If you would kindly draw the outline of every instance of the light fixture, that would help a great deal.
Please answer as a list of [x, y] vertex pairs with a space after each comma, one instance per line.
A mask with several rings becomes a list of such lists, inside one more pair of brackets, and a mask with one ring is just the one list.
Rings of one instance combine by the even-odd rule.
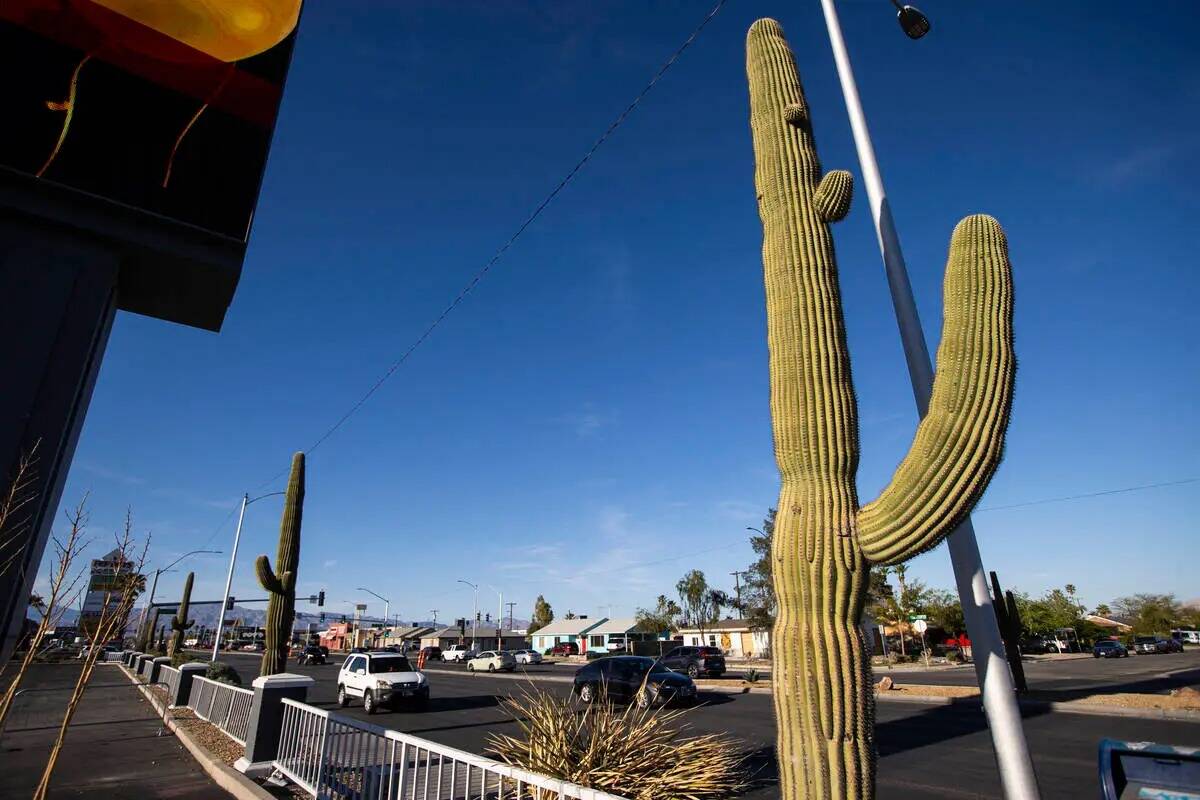
[[921, 38], [928, 33], [931, 27], [929, 20], [921, 11], [911, 5], [903, 5], [897, 0], [892, 0], [893, 5], [898, 9], [897, 19], [900, 26], [908, 37], [915, 40]]

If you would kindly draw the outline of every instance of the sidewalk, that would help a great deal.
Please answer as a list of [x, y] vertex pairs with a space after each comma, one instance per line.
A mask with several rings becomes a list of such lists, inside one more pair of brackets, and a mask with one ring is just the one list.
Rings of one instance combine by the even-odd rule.
[[[137, 799], [168, 797], [177, 800], [206, 800], [229, 797], [204, 772], [172, 734], [159, 735], [161, 720], [147, 701], [115, 666], [98, 665], [70, 728], [51, 783], [50, 798]], [[78, 664], [33, 664], [22, 688], [64, 687], [66, 691], [23, 694], [11, 713], [0, 746], [6, 776], [0, 787], [0, 800], [27, 800], [37, 785], [79, 670]]]

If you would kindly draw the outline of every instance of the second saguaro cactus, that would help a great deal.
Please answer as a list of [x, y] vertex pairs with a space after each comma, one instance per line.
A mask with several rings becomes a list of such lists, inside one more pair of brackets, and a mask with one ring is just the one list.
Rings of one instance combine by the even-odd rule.
[[295, 590], [300, 552], [300, 538], [305, 486], [305, 455], [299, 451], [293, 457], [290, 475], [281, 522], [280, 533], [275, 569], [273, 571], [268, 556], [260, 555], [256, 561], [256, 572], [261, 585], [269, 594], [266, 616], [265, 647], [260, 673], [265, 676], [285, 672], [290, 636], [294, 618]]
[[170, 623], [173, 633], [167, 655], [173, 656], [182, 649], [184, 632], [194, 625], [194, 620], [188, 619], [190, 600], [194, 577], [194, 572], [189, 572], [186, 578], [180, 603], [176, 614]]
[[932, 397], [912, 447], [879, 499], [860, 507], [855, 484], [859, 453], [857, 416], [830, 224], [846, 216], [851, 201], [851, 175], [841, 170], [822, 175], [806, 100], [791, 51], [777, 22], [765, 18], [751, 26], [746, 44], [758, 207], [764, 230], [763, 259], [767, 306], [771, 406], [775, 450], [782, 483], [772, 547], [778, 610], [772, 640], [774, 701], [776, 709], [781, 794], [784, 799], [865, 800], [875, 796], [874, 706], [869, 660], [859, 628], [872, 564], [898, 564], [940, 543], [976, 504], [1000, 461], [1011, 401], [1015, 367], [1012, 339], [1012, 282], [1004, 234], [992, 218], [977, 215], [961, 221], [952, 236], [944, 286], [945, 314]]

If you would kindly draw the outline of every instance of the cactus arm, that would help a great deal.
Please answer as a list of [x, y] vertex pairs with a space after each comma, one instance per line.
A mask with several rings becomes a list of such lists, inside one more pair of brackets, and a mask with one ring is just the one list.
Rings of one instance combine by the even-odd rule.
[[255, 568], [258, 579], [263, 588], [268, 592], [274, 594], [281, 594], [285, 593], [285, 588], [280, 578], [277, 577], [270, 566], [270, 558], [266, 555], [259, 555], [255, 562]]
[[831, 223], [841, 221], [849, 211], [853, 193], [853, 176], [846, 170], [835, 170], [824, 175], [817, 187], [814, 197], [814, 204], [820, 218], [827, 223]]
[[952, 236], [944, 286], [945, 307], [942, 339], [938, 350], [936, 375], [928, 409], [909, 452], [878, 499], [860, 509], [857, 519], [858, 542], [866, 558], [877, 564], [896, 564], [938, 545], [970, 511], [985, 490], [1000, 461], [1010, 412], [1016, 364], [1012, 328], [1013, 286], [1005, 236], [996, 220], [977, 214], [961, 221]]

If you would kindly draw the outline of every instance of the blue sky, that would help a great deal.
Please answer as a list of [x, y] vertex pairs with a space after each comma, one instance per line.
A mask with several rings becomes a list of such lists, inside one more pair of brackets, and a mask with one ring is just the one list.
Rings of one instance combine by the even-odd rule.
[[[781, 20], [799, 60], [825, 168], [859, 170], [818, 3], [731, 1], [624, 125], [461, 306], [350, 422], [310, 456], [299, 592], [328, 591], [328, 611], [345, 611], [371, 587], [405, 619], [465, 615], [472, 600], [459, 578], [496, 586], [526, 619], [539, 592], [561, 613], [630, 615], [695, 567], [723, 586], [752, 559], [743, 528], [757, 524], [779, 491], [770, 438], [762, 279], [744, 70], [744, 32], [758, 15]], [[361, 0], [307, 8], [240, 287], [219, 336], [124, 313], [118, 317], [63, 499], [91, 490], [93, 533], [106, 534], [132, 505], [138, 529], [152, 529], [158, 565], [194, 547], [230, 549], [237, 498], [287, 466], [365, 391], [499, 247], [709, 10], [705, 2], [384, 3]], [[1194, 219], [1199, 185], [1200, 55], [1192, 38], [1200, 12], [1191, 2], [1160, 3], [1129, 27], [1112, 6], [1087, 2], [971, 4], [925, 1], [934, 32], [915, 44], [901, 34], [886, 1], [841, 2], [842, 20], [931, 348], [940, 334], [942, 269], [953, 224], [971, 212], [993, 213], [1008, 231], [1017, 290], [1018, 385], [1006, 456], [982, 507], [1200, 476]], [[1072, 581], [1089, 605], [1141, 590], [1195, 597], [1197, 483], [1101, 498], [980, 513], [975, 519], [985, 564], [1008, 584], [1036, 592]], [[879, 492], [910, 443], [916, 415], [864, 196], [835, 231], [862, 429], [860, 492], [865, 502]], [[251, 559], [274, 551], [281, 505], [275, 497], [250, 506], [233, 594], [258, 597]], [[219, 598], [226, 557], [195, 557], [196, 598]], [[913, 571], [933, 585], [953, 587], [945, 545], [913, 561]], [[176, 596], [183, 574], [163, 576], [159, 593]], [[480, 603], [494, 610], [498, 598], [483, 588]]]

